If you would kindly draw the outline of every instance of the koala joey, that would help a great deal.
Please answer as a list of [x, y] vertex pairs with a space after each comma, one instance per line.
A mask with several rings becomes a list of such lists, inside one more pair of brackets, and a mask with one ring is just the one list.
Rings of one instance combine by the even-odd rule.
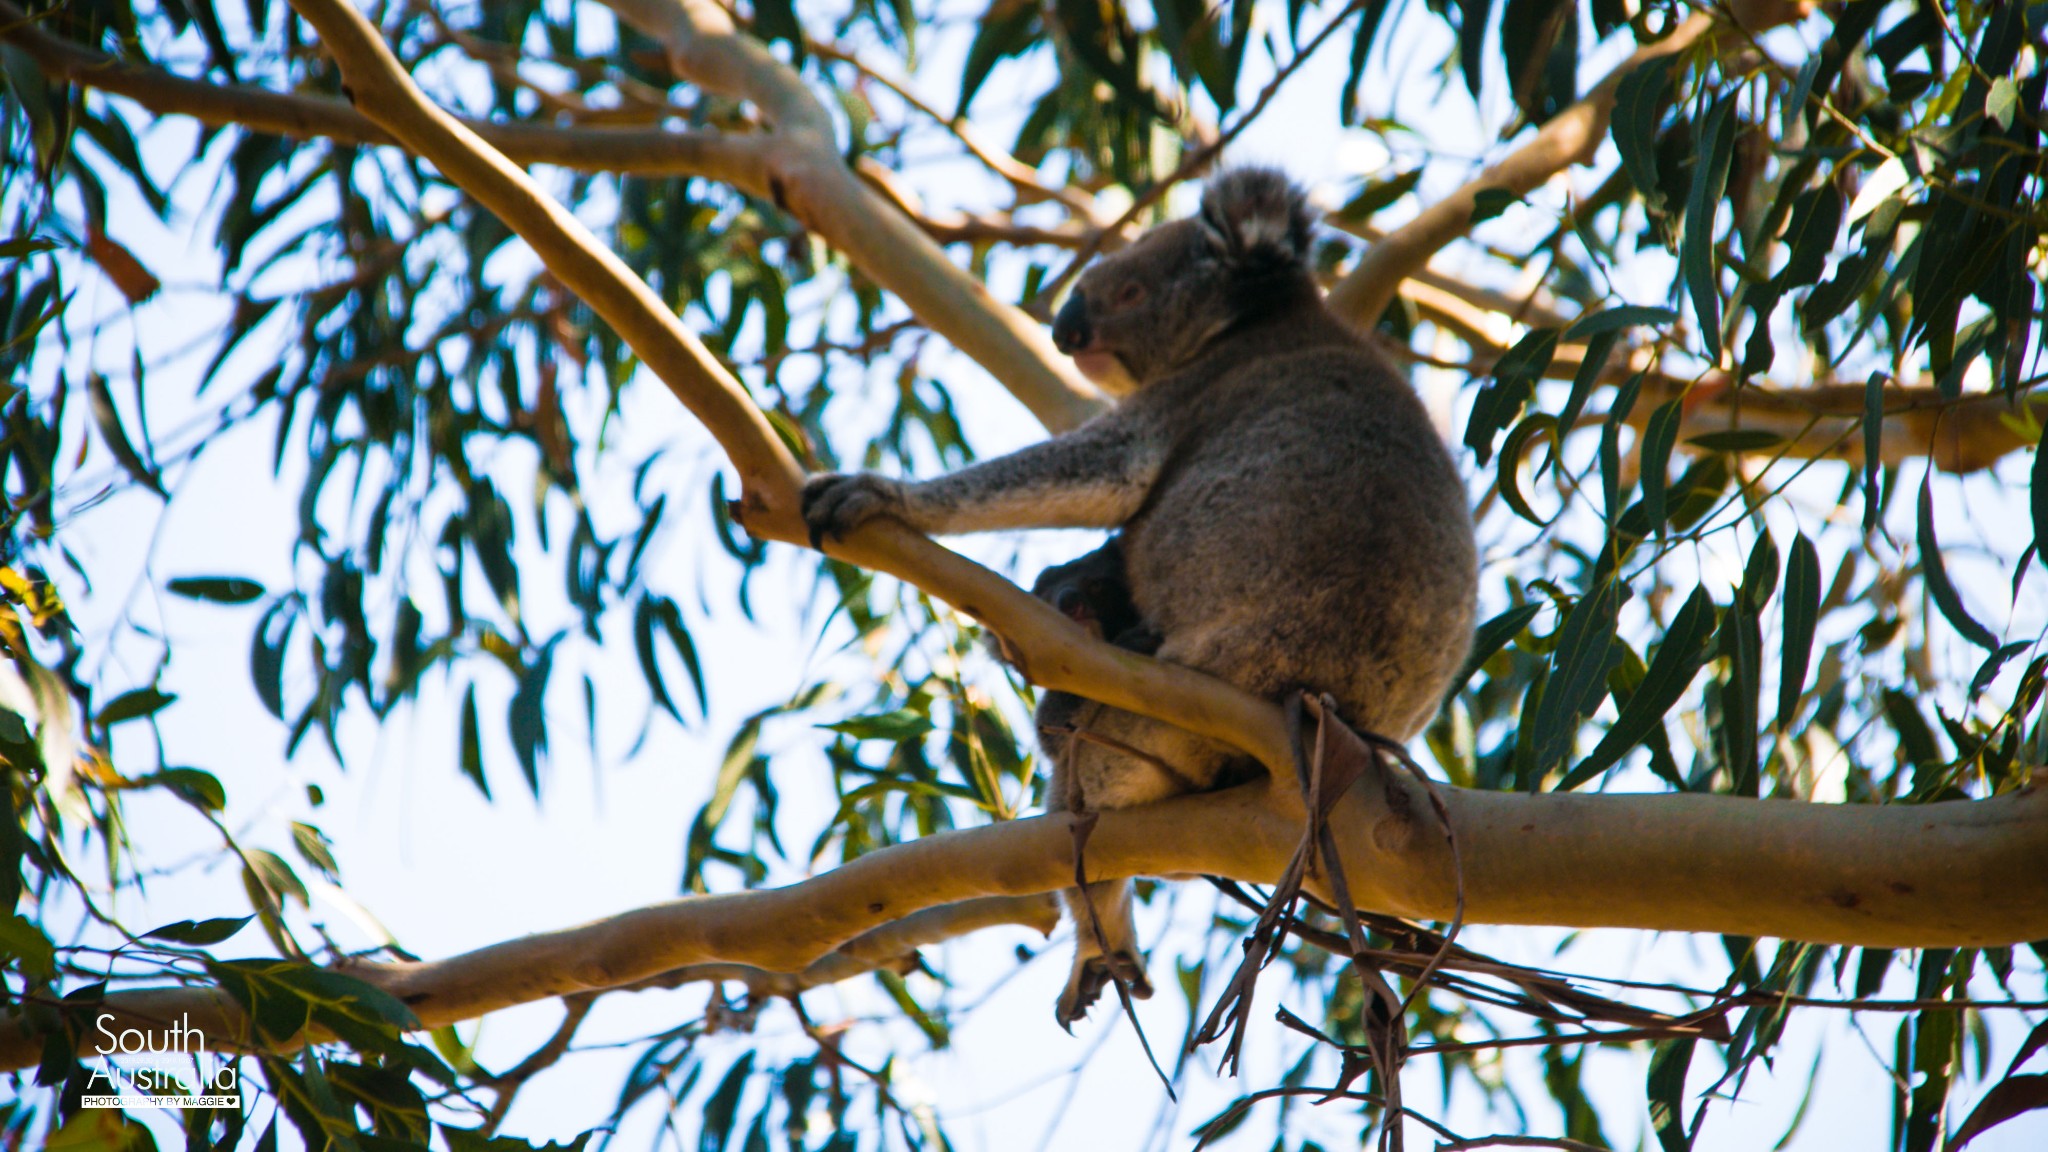
[[[1147, 656], [1155, 653], [1162, 640], [1158, 633], [1141, 619], [1131, 597], [1121, 545], [1114, 537], [1098, 549], [1072, 561], [1045, 569], [1031, 588], [1032, 593], [1087, 629], [1094, 637]], [[1048, 811], [1086, 810], [1067, 771], [1071, 735], [1087, 729], [1089, 721], [1102, 706], [1070, 693], [1049, 690], [1042, 694], [1034, 718], [1044, 755], [1053, 765], [1047, 796]]]
[[[1156, 657], [1208, 672], [1271, 700], [1301, 689], [1334, 695], [1347, 723], [1398, 740], [1410, 739], [1430, 718], [1469, 647], [1477, 582], [1471, 515], [1459, 474], [1414, 391], [1382, 353], [1325, 307], [1307, 260], [1312, 222], [1304, 197], [1278, 172], [1240, 168], [1214, 179], [1195, 216], [1161, 226], [1087, 269], [1053, 322], [1054, 343], [1120, 401], [1081, 428], [929, 481], [905, 482], [868, 474], [815, 476], [804, 488], [804, 516], [814, 536], [836, 536], [881, 515], [934, 535], [1033, 527], [1115, 527], [1132, 607], [1158, 639]], [[1243, 768], [1245, 755], [1222, 744], [1116, 708], [1075, 709], [1075, 735], [1060, 742], [1054, 805], [1107, 810], [1215, 786]], [[1056, 1009], [1063, 1025], [1079, 1017], [1112, 977], [1148, 992], [1131, 922], [1128, 882], [1091, 885], [1099, 937], [1071, 892], [1079, 943], [1073, 973]]]

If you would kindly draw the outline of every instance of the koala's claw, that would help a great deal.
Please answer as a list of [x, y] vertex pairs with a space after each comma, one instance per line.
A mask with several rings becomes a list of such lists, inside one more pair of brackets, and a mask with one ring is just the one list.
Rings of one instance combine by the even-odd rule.
[[811, 544], [815, 549], [828, 537], [837, 540], [875, 516], [894, 513], [903, 504], [899, 485], [894, 481], [868, 474], [835, 474], [816, 475], [807, 481], [802, 493], [801, 511], [807, 526]]
[[1071, 1034], [1073, 1022], [1084, 1019], [1104, 988], [1120, 978], [1134, 999], [1149, 999], [1154, 991], [1141, 960], [1131, 952], [1121, 950], [1107, 956], [1097, 955], [1078, 960], [1072, 971], [1068, 984], [1056, 1004], [1056, 1021]]

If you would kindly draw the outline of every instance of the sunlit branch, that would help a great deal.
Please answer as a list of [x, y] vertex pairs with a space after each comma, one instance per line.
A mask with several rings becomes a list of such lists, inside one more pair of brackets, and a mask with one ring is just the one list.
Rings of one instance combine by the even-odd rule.
[[[2048, 937], [2048, 790], [2032, 787], [1987, 800], [1918, 805], [1824, 805], [1699, 794], [1657, 795], [1512, 794], [1444, 789], [1463, 858], [1470, 921], [1710, 932], [1884, 948], [1992, 946]], [[878, 850], [788, 888], [684, 898], [574, 928], [516, 939], [436, 962], [350, 965], [347, 971], [394, 994], [430, 1028], [522, 1003], [632, 984], [694, 964], [735, 964], [773, 972], [801, 972], [843, 943], [924, 909], [992, 896], [1030, 896], [1073, 883], [1070, 818], [1062, 814], [945, 833]], [[1200, 873], [1268, 883], [1286, 867], [1300, 836], [1299, 815], [1276, 802], [1265, 782], [1101, 814], [1087, 850], [1089, 878]], [[1329, 821], [1358, 906], [1421, 919], [1447, 917], [1456, 896], [1447, 857], [1421, 788], [1398, 773], [1374, 773], [1340, 800]], [[214, 989], [173, 988], [112, 993], [103, 1008], [131, 1027], [188, 1016], [210, 1035], [247, 1040], [246, 1026], [228, 998]], [[40, 1058], [40, 1039], [11, 1028], [0, 1033], [0, 1067], [22, 1067]], [[890, 945], [926, 938], [912, 929]]]
[[708, 91], [750, 101], [774, 128], [767, 157], [769, 185], [775, 202], [843, 251], [857, 268], [896, 295], [918, 317], [998, 378], [1047, 428], [1058, 431], [1078, 425], [1098, 408], [1094, 392], [1052, 347], [1048, 334], [1021, 311], [994, 298], [981, 283], [950, 262], [940, 247], [915, 224], [875, 195], [845, 164], [829, 114], [793, 71], [770, 54], [762, 43], [737, 32], [727, 11], [708, 0], [605, 0], [620, 17], [665, 47], [674, 72]]

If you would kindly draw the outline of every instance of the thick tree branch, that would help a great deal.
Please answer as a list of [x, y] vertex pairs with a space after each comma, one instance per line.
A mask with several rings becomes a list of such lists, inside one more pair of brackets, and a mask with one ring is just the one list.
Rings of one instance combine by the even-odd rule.
[[[1995, 799], [1922, 805], [1829, 805], [1705, 795], [1522, 794], [1443, 789], [1463, 861], [1467, 918], [1473, 922], [1713, 932], [1873, 947], [1992, 946], [2048, 937], [2048, 789], [2030, 787]], [[803, 972], [836, 947], [870, 932], [877, 956], [930, 937], [911, 926], [948, 922], [941, 932], [982, 921], [979, 912], [919, 919], [912, 913], [992, 896], [1028, 896], [1073, 883], [1071, 818], [1060, 814], [945, 833], [874, 852], [789, 888], [680, 899], [575, 928], [516, 939], [436, 962], [350, 965], [349, 972], [398, 996], [431, 1028], [521, 1003], [641, 983], [691, 965], [730, 964], [771, 972]], [[1268, 884], [1284, 871], [1301, 835], [1293, 781], [1260, 783], [1101, 814], [1086, 850], [1090, 878], [1199, 873]], [[1339, 802], [1330, 819], [1353, 898], [1361, 909], [1439, 920], [1450, 915], [1458, 886], [1425, 792], [1405, 774], [1372, 771]], [[189, 1016], [221, 1048], [248, 1034], [240, 1015], [218, 990], [192, 988], [115, 993], [104, 1006], [128, 1027]], [[8, 1028], [0, 1033], [0, 1067], [22, 1067], [40, 1058], [39, 1038]], [[867, 949], [844, 945], [863, 964]]]
[[775, 201], [846, 254], [856, 267], [900, 298], [924, 322], [993, 374], [1048, 428], [1056, 432], [1076, 426], [1099, 409], [1097, 395], [1054, 350], [1046, 332], [1020, 310], [993, 298], [982, 284], [953, 264], [929, 236], [872, 192], [842, 160], [830, 115], [792, 70], [773, 57], [761, 43], [737, 32], [728, 13], [710, 0], [604, 0], [623, 19], [665, 47], [676, 74], [712, 92], [751, 101], [774, 128], [767, 160]]
[[[1719, 374], [1696, 384], [1656, 373], [1644, 381], [1643, 392], [1628, 421], [1640, 431], [1658, 404], [1683, 395], [1680, 444], [1688, 438], [1737, 428], [1775, 433], [1782, 441], [1751, 454], [1796, 459], [1836, 459], [1862, 465], [1865, 452], [1861, 428], [1867, 395], [1865, 385], [1831, 383], [1802, 388], [1739, 387]], [[2036, 420], [2048, 420], [2048, 394], [2037, 392], [2013, 403], [2001, 393], [1977, 393], [1951, 398], [1931, 384], [1884, 387], [1879, 452], [1881, 463], [1891, 465], [1926, 456], [1945, 472], [1966, 473], [1986, 468], [2008, 454], [2034, 444], [2020, 430], [2019, 409], [2030, 409]]]
[[742, 983], [752, 995], [791, 997], [808, 990], [843, 981], [883, 968], [903, 974], [913, 970], [921, 947], [1001, 925], [1018, 925], [1049, 936], [1060, 920], [1060, 907], [1052, 893], [983, 897], [923, 909], [861, 934], [796, 972], [782, 972], [751, 965], [721, 962], [687, 965], [617, 989], [621, 991], [678, 987], [687, 983], [715, 981]]

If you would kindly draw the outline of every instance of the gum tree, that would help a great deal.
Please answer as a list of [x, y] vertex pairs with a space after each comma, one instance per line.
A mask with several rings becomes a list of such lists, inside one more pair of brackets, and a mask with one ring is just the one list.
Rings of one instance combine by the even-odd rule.
[[[1292, 1029], [1302, 1060], [1199, 1130], [1220, 1139], [1273, 1096], [1344, 1101], [1360, 1139], [1463, 1141], [1399, 1091], [1410, 1059], [1507, 1096], [1502, 1051], [1537, 1047], [1565, 1147], [1603, 1146], [1612, 1125], [1584, 1091], [1587, 1045], [1647, 1044], [1650, 1127], [1667, 1151], [1691, 1146], [1711, 1051], [1725, 1092], [1772, 1053], [1794, 1010], [1897, 1012], [1898, 1141], [1925, 1150], [2048, 1103], [2028, 1042], [1998, 1079], [1982, 1019], [2041, 999], [2048, 886], [2038, 551], [2048, 512], [2040, 454], [2043, 8], [2032, 5], [1567, 3], [1114, 5], [996, 1], [981, 11], [856, 3], [830, 13], [699, 1], [387, 6], [95, 2], [0, 6], [5, 66], [6, 599], [0, 740], [15, 818], [5, 828], [11, 1137], [124, 1144], [141, 1130], [77, 1105], [98, 1013], [141, 1027], [187, 1017], [247, 1053], [249, 1109], [187, 1112], [188, 1141], [230, 1147], [284, 1124], [312, 1145], [475, 1143], [609, 991], [700, 982], [746, 989], [649, 1040], [619, 1110], [671, 1092], [707, 1147], [945, 1147], [944, 1116], [905, 1106], [802, 997], [822, 984], [875, 979], [934, 1044], [948, 1020], [920, 995], [918, 948], [1007, 923], [1051, 929], [1051, 893], [1074, 878], [1076, 830], [1037, 810], [1029, 693], [1069, 689], [1230, 741], [1271, 770], [1245, 787], [1102, 816], [1082, 839], [1090, 875], [1210, 875], [1246, 959], [1183, 966], [1192, 1036], [1235, 1062], [1247, 1027]], [[565, 743], [545, 702], [644, 691], [646, 742], [704, 711], [730, 653], [695, 642], [714, 614], [802, 614], [758, 575], [807, 546], [795, 499], [806, 470], [847, 465], [924, 472], [973, 457], [956, 402], [1001, 388], [1051, 433], [1080, 424], [1102, 403], [1050, 347], [1040, 324], [1078, 266], [1160, 218], [1326, 58], [1343, 78], [1328, 114], [1388, 159], [1332, 197], [1318, 256], [1332, 303], [1450, 400], [1489, 559], [1471, 671], [1413, 757], [1281, 703], [1095, 643], [990, 567], [887, 522], [803, 555], [862, 675], [851, 698], [818, 683], [740, 724], [688, 836], [682, 901], [446, 958], [352, 951], [310, 927], [304, 873], [339, 879], [327, 833], [293, 824], [294, 862], [249, 841], [199, 751], [116, 737], [209, 702], [108, 657], [143, 645], [161, 674], [178, 640], [131, 602], [98, 634], [74, 627], [69, 608], [95, 599], [90, 508], [105, 497], [175, 506], [180, 480], [229, 429], [274, 423], [273, 474], [304, 476], [285, 587], [226, 573], [148, 575], [168, 596], [248, 606], [252, 682], [286, 761], [410, 707], [428, 683], [463, 686], [458, 740], [443, 762], [488, 790], [484, 748], [502, 735], [533, 794]], [[1708, 933], [1729, 957], [1719, 988], [1591, 991], [1557, 973], [1495, 962], [1454, 939], [1471, 922]], [[190, 222], [219, 256], [205, 295], [225, 312], [192, 398], [150, 385], [186, 306], [122, 237], [137, 211]], [[216, 831], [212, 919], [157, 924], [131, 850], [159, 833], [122, 815], [139, 789], [175, 795]], [[658, 382], [721, 451], [707, 480], [622, 454], [619, 424]], [[556, 1039], [510, 1070], [480, 1067], [451, 1025], [550, 997], [567, 1010]], [[1494, 111], [1483, 164], [1408, 123], [1431, 103]], [[815, 1049], [778, 1063], [708, 1034], [789, 1011]], [[652, 542], [679, 532], [722, 557], [696, 589], [646, 563]], [[1250, 985], [1271, 960], [1322, 1018], [1253, 1016]], [[822, 829], [779, 814], [789, 789], [829, 789], [837, 805]], [[998, 97], [1027, 108], [999, 138], [977, 114]], [[761, 753], [766, 731], [812, 732], [805, 755]], [[478, 704], [477, 682], [511, 677], [504, 716]], [[937, 155], [972, 177], [921, 182], [914, 162]], [[1008, 677], [974, 643], [992, 630], [1017, 661]], [[1914, 992], [1880, 998], [1896, 968]]]

